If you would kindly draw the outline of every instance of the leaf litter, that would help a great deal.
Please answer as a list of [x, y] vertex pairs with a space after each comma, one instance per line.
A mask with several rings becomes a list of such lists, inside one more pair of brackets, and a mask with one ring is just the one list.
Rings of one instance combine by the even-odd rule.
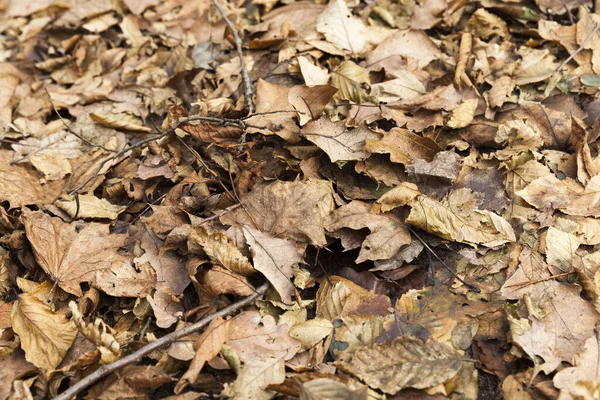
[[0, 363], [0, 399], [84, 398], [389, 399], [422, 398], [480, 399], [499, 398], [595, 399], [599, 397], [600, 245], [600, 93], [600, 3], [589, 1], [461, 1], [401, 0], [345, 1], [216, 0], [30, 1], [0, 0]]

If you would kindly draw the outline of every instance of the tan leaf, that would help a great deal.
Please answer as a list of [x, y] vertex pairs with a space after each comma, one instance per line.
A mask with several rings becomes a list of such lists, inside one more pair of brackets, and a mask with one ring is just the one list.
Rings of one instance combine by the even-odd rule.
[[301, 85], [296, 85], [290, 89], [288, 96], [289, 103], [297, 110], [304, 114], [299, 114], [300, 126], [305, 125], [308, 121], [318, 119], [333, 96], [337, 92], [336, 88], [330, 85], [318, 85], [310, 87]]
[[171, 291], [168, 287], [163, 287], [155, 291], [155, 292], [152, 296], [150, 295], [146, 296], [146, 299], [152, 308], [156, 319], [156, 325], [161, 328], [168, 328], [170, 327], [179, 320], [183, 318], [184, 308], [179, 300]]
[[77, 335], [77, 330], [73, 321], [67, 319], [63, 313], [52, 311], [50, 307], [31, 293], [19, 294], [19, 299], [15, 302], [11, 315], [12, 327], [21, 340], [21, 345], [25, 352], [27, 360], [40, 368], [48, 370], [56, 368], [61, 362]]
[[494, 213], [469, 206], [466, 210], [462, 207], [474, 200], [472, 192], [467, 189], [460, 189], [451, 193], [447, 201], [439, 202], [423, 195], [420, 196], [413, 201], [411, 211], [406, 220], [407, 223], [448, 240], [471, 244], [481, 244], [488, 247], [493, 247], [504, 243], [516, 241], [516, 236], [510, 224], [503, 218]]
[[317, 307], [316, 316], [319, 318], [324, 318], [332, 321], [337, 318], [350, 315], [389, 315], [390, 300], [388, 296], [376, 294], [348, 280], [338, 276], [330, 276], [327, 280], [321, 283], [316, 297], [317, 301]]
[[101, 199], [91, 194], [78, 195], [78, 200], [74, 198], [71, 200], [58, 200], [54, 203], [73, 218], [83, 218], [106, 219], [114, 220], [128, 207], [124, 206], [120, 206], [112, 204], [105, 199]]
[[[148, 276], [147, 271], [138, 272], [133, 269], [130, 259], [118, 253], [119, 248], [125, 245], [126, 235], [110, 234], [108, 225], [95, 223], [85, 224], [65, 224], [61, 219], [48, 216], [41, 211], [25, 213], [23, 218], [27, 237], [31, 244], [36, 260], [40, 266], [63, 290], [79, 296], [83, 295], [79, 283], [88, 282], [109, 294], [117, 296], [132, 296], [145, 295], [151, 288], [153, 280]], [[118, 287], [114, 284], [114, 279], [118, 279], [120, 283]]]
[[228, 384], [221, 395], [233, 397], [242, 400], [270, 400], [276, 393], [264, 390], [264, 388], [269, 385], [283, 382], [285, 378], [285, 371], [284, 360], [270, 357], [263, 357], [265, 358], [251, 359], [244, 363], [239, 373], [237, 378], [232, 384]]
[[576, 251], [581, 243], [573, 233], [563, 231], [554, 227], [550, 227], [547, 232], [546, 239], [546, 258], [548, 264], [555, 266], [564, 272], [572, 272], [574, 260], [576, 256]]
[[97, 317], [93, 323], [89, 323], [85, 321], [75, 302], [71, 300], [69, 307], [73, 315], [73, 320], [77, 328], [84, 336], [88, 340], [94, 344], [100, 350], [102, 363], [106, 364], [115, 361], [121, 357], [121, 350], [120, 345], [115, 338], [115, 332], [110, 326], [106, 325], [103, 320]]
[[[342, 99], [351, 101], [359, 104], [374, 100], [368, 93], [364, 86], [370, 85], [370, 79], [368, 71], [351, 61], [343, 61], [336, 70], [332, 72], [331, 84], [338, 89], [337, 95]], [[336, 2], [341, 0], [332, 0]]]
[[[383, 316], [363, 315], [341, 317], [336, 323], [334, 335], [335, 341], [343, 345], [333, 347], [333, 354], [339, 359], [349, 360], [359, 349], [371, 346], [375, 344], [378, 337], [383, 334], [386, 328], [386, 320]], [[388, 328], [390, 322], [394, 323], [388, 318]]]
[[253, 359], [260, 359], [264, 357], [272, 357], [283, 360], [289, 360], [300, 350], [300, 342], [289, 336], [290, 325], [286, 323], [277, 325], [272, 316], [261, 316], [258, 311], [246, 311], [233, 318], [232, 322], [230, 340], [229, 344], [235, 350], [239, 357], [243, 362]]
[[415, 98], [426, 93], [426, 90], [424, 86], [414, 74], [408, 71], [399, 70], [394, 72], [395, 79], [390, 80], [372, 85], [371, 90], [372, 95], [382, 102], [390, 103], [391, 102]]
[[463, 128], [470, 125], [472, 123], [478, 104], [478, 99], [470, 99], [465, 101], [455, 108], [452, 111], [450, 119], [446, 125], [454, 129]]
[[176, 296], [180, 295], [191, 281], [184, 264], [181, 260], [179, 256], [171, 252], [162, 252], [164, 242], [154, 234], [150, 228], [145, 223], [136, 225], [140, 230], [140, 241], [139, 245], [144, 252], [141, 256], [135, 258], [133, 261], [140, 270], [149, 265], [154, 271], [156, 275], [156, 289], [167, 288]]
[[214, 232], [210, 233], [201, 226], [192, 231], [188, 238], [188, 251], [193, 254], [201, 254], [201, 250], [205, 252], [212, 261], [217, 263], [233, 273], [243, 276], [247, 276], [255, 273], [255, 269], [251, 264], [248, 259], [226, 235], [221, 232]]
[[362, 160], [368, 158], [369, 153], [363, 150], [366, 139], [377, 140], [380, 136], [365, 126], [361, 126], [356, 128], [347, 128], [343, 121], [333, 122], [327, 116], [323, 116], [315, 121], [311, 121], [305, 125], [301, 131], [302, 135], [315, 144], [328, 154], [331, 162], [343, 161]]
[[367, 29], [361, 21], [353, 16], [344, 0], [331, 0], [327, 7], [321, 14], [317, 20], [316, 30], [324, 34], [327, 40], [336, 46], [339, 50], [348, 50], [354, 54], [358, 54], [362, 52], [367, 44], [365, 34]]
[[294, 286], [291, 281], [294, 274], [292, 266], [298, 263], [302, 260], [300, 255], [297, 251], [294, 243], [288, 240], [275, 238], [270, 235], [251, 228], [247, 226], [243, 226], [243, 233], [250, 248], [253, 258], [254, 268], [262, 273], [269, 281], [277, 291], [281, 297], [282, 301], [287, 304], [292, 303], [292, 296], [294, 293]]
[[333, 210], [334, 206], [331, 187], [329, 182], [321, 180], [310, 180], [306, 182], [286, 182], [280, 181], [268, 184], [257, 185], [243, 200], [245, 205], [244, 209], [239, 208], [226, 214], [221, 217], [221, 223], [232, 225], [256, 226], [259, 230], [275, 237], [295, 240], [301, 242], [309, 242], [318, 246], [325, 246], [326, 240], [323, 225], [324, 218]]
[[560, 180], [553, 175], [547, 175], [537, 179], [529, 184], [522, 190], [515, 193], [533, 206], [541, 210], [549, 209], [557, 209], [569, 215], [600, 217], [600, 211], [600, 174], [591, 178], [585, 188], [572, 179]]
[[20, 164], [11, 165], [11, 161], [13, 153], [7, 150], [0, 150], [0, 177], [0, 201], [8, 201], [11, 208], [17, 208], [25, 205], [34, 204], [50, 204], [59, 197], [63, 189], [64, 182], [60, 181], [55, 181], [51, 183], [42, 185], [39, 180], [41, 176], [31, 168]]
[[526, 247], [519, 257], [519, 268], [504, 284], [501, 290], [502, 295], [508, 299], [526, 299], [528, 314], [527, 318], [510, 311], [508, 316], [513, 343], [519, 346], [535, 363], [535, 373], [543, 371], [548, 375], [563, 362], [573, 363], [577, 354], [583, 351], [586, 340], [594, 336], [594, 327], [600, 319], [600, 315], [589, 302], [581, 298], [579, 286], [566, 284], [548, 279], [550, 274], [540, 254]]
[[389, 154], [392, 162], [404, 164], [408, 164], [418, 159], [422, 159], [428, 161], [432, 161], [436, 153], [440, 152], [442, 149], [433, 141], [415, 134], [405, 129], [398, 128], [395, 128], [385, 133], [381, 139], [377, 140], [371, 140], [367, 139], [364, 149], [370, 153]]
[[311, 400], [330, 399], [335, 400], [339, 399], [358, 400], [365, 400], [369, 399], [368, 387], [364, 386], [354, 389], [336, 380], [327, 378], [318, 378], [302, 384], [300, 394], [299, 396], [300, 400]]
[[373, 50], [366, 55], [366, 62], [370, 70], [378, 70], [384, 67], [386, 71], [391, 73], [406, 65], [408, 61], [415, 60], [418, 68], [422, 69], [427, 66], [430, 62], [441, 57], [442, 53], [425, 31], [414, 29], [396, 31]]
[[328, 320], [320, 318], [315, 318], [294, 326], [289, 331], [290, 336], [300, 341], [304, 349], [310, 349], [333, 332], [333, 324]]
[[403, 222], [397, 217], [391, 213], [377, 215], [370, 212], [371, 206], [367, 203], [355, 201], [339, 208], [329, 215], [326, 220], [325, 227], [328, 231], [334, 231], [344, 228], [349, 228], [355, 230], [359, 230], [367, 227], [371, 232], [365, 239], [362, 245], [361, 250], [356, 262], [359, 263], [369, 260], [387, 259], [391, 257], [404, 246], [410, 244], [411, 240], [410, 234]]
[[339, 368], [355, 376], [365, 382], [372, 388], [381, 390], [385, 393], [394, 394], [405, 388], [414, 388], [421, 389], [428, 388], [447, 381], [457, 374], [462, 362], [457, 353], [445, 346], [431, 339], [427, 341], [409, 336], [404, 336], [391, 341], [362, 348], [357, 351], [351, 359], [335, 363]]
[[301, 72], [307, 86], [310, 87], [327, 84], [329, 80], [329, 72], [324, 68], [317, 66], [312, 63], [305, 56], [299, 56], [298, 61]]
[[600, 351], [597, 334], [586, 341], [583, 351], [575, 357], [573, 366], [568, 368], [563, 369], [556, 374], [553, 379], [554, 385], [561, 390], [561, 397], [566, 393], [575, 394], [577, 383], [583, 381], [597, 381], [600, 368]]
[[143, 121], [139, 118], [133, 115], [128, 113], [112, 114], [104, 114], [104, 115], [92, 112], [90, 116], [94, 121], [100, 124], [111, 128], [125, 130], [143, 132], [151, 132], [153, 129], [143, 126]]
[[376, 213], [386, 212], [398, 207], [404, 206], [412, 202], [420, 193], [417, 186], [413, 183], [409, 182], [403, 182], [389, 191], [376, 200], [372, 210]]
[[9, 63], [2, 62], [0, 65], [0, 132], [4, 132], [12, 121], [12, 106], [11, 101], [15, 91], [23, 75], [16, 67]]
[[190, 382], [195, 382], [205, 363], [209, 361], [218, 355], [223, 345], [229, 341], [231, 324], [231, 320], [224, 320], [221, 316], [212, 320], [201, 336], [197, 339], [194, 345], [196, 352], [192, 361], [188, 369], [179, 380], [175, 389], [175, 393], [180, 393], [183, 388]]
[[219, 266], [213, 266], [210, 270], [206, 271], [203, 275], [202, 283], [208, 286], [213, 292], [221, 294], [225, 293], [234, 294], [241, 296], [247, 296], [253, 293], [254, 289], [253, 287], [246, 278]]

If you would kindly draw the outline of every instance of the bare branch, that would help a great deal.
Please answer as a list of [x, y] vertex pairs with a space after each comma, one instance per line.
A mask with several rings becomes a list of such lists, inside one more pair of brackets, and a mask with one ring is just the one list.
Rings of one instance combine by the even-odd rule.
[[175, 331], [152, 342], [132, 353], [112, 363], [102, 366], [92, 373], [79, 381], [61, 394], [57, 396], [54, 400], [68, 400], [74, 397], [83, 390], [95, 383], [104, 377], [124, 367], [139, 361], [148, 354], [162, 347], [173, 343], [179, 339], [197, 332], [210, 323], [213, 319], [229, 315], [252, 303], [258, 297], [265, 293], [270, 284], [266, 283], [257, 288], [254, 293], [193, 324], [182, 329]]

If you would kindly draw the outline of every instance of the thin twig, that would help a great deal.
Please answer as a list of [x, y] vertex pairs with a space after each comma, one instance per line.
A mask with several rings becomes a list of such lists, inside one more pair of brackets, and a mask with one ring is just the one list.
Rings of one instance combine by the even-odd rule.
[[83, 137], [74, 131], [67, 123], [60, 114], [54, 104], [50, 94], [46, 87], [45, 90], [52, 108], [67, 130], [67, 131], [81, 140], [87, 144], [93, 147], [99, 148], [108, 152], [116, 152], [115, 150], [109, 149], [101, 145], [96, 144]]
[[407, 226], [408, 230], [416, 237], [433, 256], [452, 274], [452, 276], [469, 288], [478, 293], [482, 291], [477, 285], [467, 282], [458, 276], [431, 248], [413, 229]]
[[253, 91], [251, 81], [246, 66], [243, 54], [242, 45], [242, 41], [238, 32], [229, 18], [228, 18], [218, 0], [212, 0], [214, 5], [225, 22], [226, 23], [234, 38], [236, 50], [240, 61], [241, 72], [244, 88], [244, 97], [246, 106], [248, 110], [248, 114], [254, 114], [254, 106], [252, 101]]
[[175, 331], [152, 342], [132, 353], [112, 363], [102, 366], [72, 386], [64, 392], [56, 397], [55, 400], [69, 400], [86, 388], [113, 372], [118, 370], [133, 363], [138, 362], [146, 355], [166, 345], [172, 344], [177, 340], [183, 337], [188, 336], [199, 331], [216, 318], [226, 316], [250, 304], [258, 297], [265, 293], [270, 284], [266, 283], [256, 289], [254, 293], [237, 302], [230, 305], [215, 313], [210, 315], [195, 323], [180, 330]]

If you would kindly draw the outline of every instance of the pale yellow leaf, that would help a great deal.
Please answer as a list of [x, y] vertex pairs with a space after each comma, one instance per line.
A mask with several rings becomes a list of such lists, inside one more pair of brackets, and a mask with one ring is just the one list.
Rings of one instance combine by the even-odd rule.
[[73, 218], [111, 219], [112, 220], [116, 219], [127, 207], [112, 204], [105, 199], [101, 199], [91, 194], [78, 195], [78, 201], [74, 197], [70, 200], [58, 200], [54, 203]]

